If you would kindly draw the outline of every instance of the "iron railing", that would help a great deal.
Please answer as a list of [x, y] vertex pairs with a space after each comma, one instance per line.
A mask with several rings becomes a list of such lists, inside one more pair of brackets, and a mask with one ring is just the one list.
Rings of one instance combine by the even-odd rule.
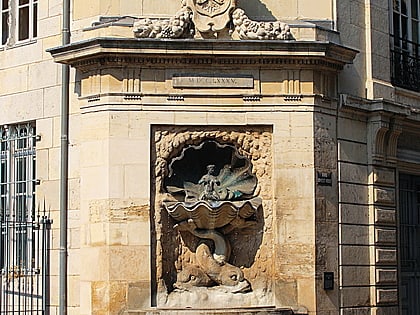
[[391, 81], [393, 85], [415, 91], [420, 92], [420, 58], [419, 54], [420, 50], [420, 44], [401, 38], [397, 38], [391, 35]]
[[36, 168], [36, 143], [39, 138], [35, 132], [35, 124], [25, 123], [16, 125], [0, 126], [0, 315], [29, 314], [48, 314], [49, 294], [49, 266], [50, 262], [49, 255], [51, 221], [45, 209], [35, 208], [35, 188], [38, 183], [35, 172]]
[[16, 221], [14, 217], [7, 216], [1, 220], [1, 228], [2, 256], [0, 278], [0, 314], [4, 315], [21, 314], [30, 314], [49, 315], [49, 298], [50, 292], [49, 288], [50, 244], [50, 232], [52, 221], [44, 210], [28, 218], [27, 222]]

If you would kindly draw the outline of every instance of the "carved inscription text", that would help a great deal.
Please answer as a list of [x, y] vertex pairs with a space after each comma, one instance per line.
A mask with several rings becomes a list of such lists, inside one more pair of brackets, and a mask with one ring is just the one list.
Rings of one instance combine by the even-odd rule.
[[206, 75], [174, 75], [172, 79], [174, 89], [175, 88], [247, 88], [251, 89], [254, 88], [254, 80], [251, 75], [247, 76], [228, 76]]

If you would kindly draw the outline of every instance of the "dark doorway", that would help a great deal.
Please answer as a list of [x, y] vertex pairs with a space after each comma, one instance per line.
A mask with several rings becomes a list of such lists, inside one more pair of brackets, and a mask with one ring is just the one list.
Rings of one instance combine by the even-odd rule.
[[399, 183], [400, 187], [399, 194], [399, 241], [400, 249], [399, 253], [400, 269], [400, 293], [401, 315], [416, 315], [420, 314], [420, 221], [420, 176], [404, 175], [400, 175]]

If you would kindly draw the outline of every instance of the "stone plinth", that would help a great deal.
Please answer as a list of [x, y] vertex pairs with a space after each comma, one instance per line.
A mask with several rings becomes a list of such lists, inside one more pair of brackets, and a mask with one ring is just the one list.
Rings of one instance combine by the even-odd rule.
[[[125, 314], [130, 315], [189, 315], [187, 314], [196, 315], [224, 315], [226, 314], [233, 315], [291, 315], [296, 314], [291, 309], [285, 308], [239, 308], [237, 309], [174, 309], [160, 309], [140, 311], [129, 311]], [[302, 314], [304, 313], [297, 313]]]

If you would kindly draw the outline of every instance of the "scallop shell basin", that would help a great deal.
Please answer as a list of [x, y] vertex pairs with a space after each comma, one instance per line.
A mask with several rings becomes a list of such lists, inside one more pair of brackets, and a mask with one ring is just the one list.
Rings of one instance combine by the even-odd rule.
[[245, 219], [252, 217], [260, 206], [262, 202], [261, 198], [257, 197], [249, 200], [235, 201], [199, 201], [190, 203], [186, 202], [165, 202], [164, 206], [171, 217], [178, 222], [186, 221], [192, 218], [198, 229], [217, 229], [225, 226], [238, 217]]

